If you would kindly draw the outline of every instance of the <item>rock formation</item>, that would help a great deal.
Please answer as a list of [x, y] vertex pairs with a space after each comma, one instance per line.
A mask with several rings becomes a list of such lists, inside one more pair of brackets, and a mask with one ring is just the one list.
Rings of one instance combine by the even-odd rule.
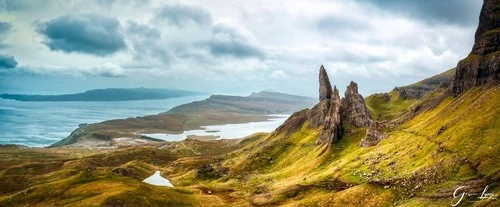
[[309, 114], [309, 119], [314, 127], [322, 126], [322, 131], [316, 143], [318, 145], [323, 143], [327, 143], [329, 144], [333, 143], [341, 137], [342, 130], [341, 126], [340, 109], [341, 102], [338, 90], [337, 90], [335, 86], [333, 92], [330, 99], [324, 99], [312, 108]]
[[364, 99], [358, 92], [358, 87], [355, 82], [351, 81], [345, 92], [345, 96], [342, 100], [341, 107], [341, 118], [343, 123], [347, 124], [351, 124], [357, 127], [362, 127], [369, 126], [371, 122], [370, 114], [366, 106]]
[[386, 137], [386, 135], [382, 130], [383, 126], [382, 123], [378, 122], [373, 122], [367, 130], [366, 132], [366, 136], [361, 140], [360, 145], [361, 147], [365, 147], [374, 146], [378, 144], [382, 139]]
[[339, 92], [336, 87], [332, 88], [325, 68], [321, 65], [319, 73], [319, 98], [320, 102], [311, 109], [308, 114], [308, 118], [310, 121], [310, 125], [314, 127], [321, 127], [321, 132], [319, 137], [316, 142], [317, 145], [325, 143], [331, 144], [341, 138], [343, 130], [342, 124], [347, 123], [359, 127], [369, 126], [371, 122], [370, 116], [365, 104], [363, 97], [359, 94], [357, 84], [353, 82], [347, 87], [343, 101], [340, 100]]
[[475, 34], [475, 43], [469, 56], [459, 62], [457, 66], [454, 80], [451, 88], [454, 95], [457, 95], [466, 90], [475, 86], [485, 85], [500, 80], [500, 2], [497, 0], [484, 0], [479, 19], [479, 24]]
[[321, 65], [319, 73], [319, 103], [314, 106], [309, 113], [308, 117], [312, 126], [317, 127], [322, 126], [322, 131], [319, 138], [316, 142], [316, 144], [328, 143], [329, 144], [333, 143], [340, 138], [341, 134], [340, 107], [340, 98], [339, 93], [335, 85], [333, 91], [327, 74], [327, 73], [324, 67]]
[[320, 103], [321, 101], [326, 99], [330, 99], [332, 94], [332, 88], [330, 83], [329, 78], [325, 69], [323, 66], [324, 65], [321, 65], [319, 75], [319, 99]]

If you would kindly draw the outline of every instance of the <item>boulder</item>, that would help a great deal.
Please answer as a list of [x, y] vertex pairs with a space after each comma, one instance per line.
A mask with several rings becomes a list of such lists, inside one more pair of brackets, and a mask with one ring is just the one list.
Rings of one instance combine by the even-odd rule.
[[386, 137], [388, 135], [382, 131], [383, 125], [381, 122], [373, 122], [367, 130], [366, 132], [366, 136], [361, 140], [360, 145], [362, 147], [366, 147], [373, 146], [377, 145], [380, 141]]

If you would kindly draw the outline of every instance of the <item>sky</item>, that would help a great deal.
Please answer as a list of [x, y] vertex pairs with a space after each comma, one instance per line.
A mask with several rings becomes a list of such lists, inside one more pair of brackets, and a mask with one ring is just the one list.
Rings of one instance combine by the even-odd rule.
[[309, 1], [295, 0], [195, 0], [177, 1], [141, 0], [0, 0], [0, 93], [54, 94], [71, 93], [98, 88], [138, 87], [183, 89], [221, 94], [246, 95], [256, 91], [270, 90], [313, 97], [318, 95], [318, 72], [321, 64], [327, 69], [331, 82], [343, 92], [350, 81], [358, 82], [360, 93], [366, 96], [378, 92], [388, 92], [396, 86], [407, 85], [455, 67], [458, 61], [471, 51], [482, 0], [392, 0], [313, 0]]

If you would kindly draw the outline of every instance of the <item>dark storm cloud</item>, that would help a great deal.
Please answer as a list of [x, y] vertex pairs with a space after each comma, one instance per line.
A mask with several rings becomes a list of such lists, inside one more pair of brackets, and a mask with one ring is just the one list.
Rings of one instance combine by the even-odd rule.
[[0, 54], [0, 69], [8, 69], [15, 68], [18, 64], [18, 63], [13, 56], [11, 56]]
[[94, 14], [81, 14], [79, 15], [70, 15], [62, 16], [40, 24], [37, 31], [45, 36], [46, 40], [42, 42], [52, 50], [57, 51], [61, 51], [69, 53], [74, 52], [90, 54], [100, 56], [110, 55], [127, 47], [126, 46], [123, 35], [120, 32], [120, 24], [115, 18]]
[[212, 21], [210, 13], [206, 10], [200, 7], [189, 6], [185, 5], [178, 4], [174, 5], [166, 5], [157, 10], [156, 17], [157, 20], [168, 20], [169, 22], [178, 26], [183, 26], [184, 23], [191, 22], [195, 23], [199, 25], [211, 25]]
[[473, 26], [477, 24], [480, 9], [482, 4], [482, 0], [359, 0], [357, 1], [373, 4], [383, 9], [386, 9], [402, 15], [408, 15], [415, 18], [420, 19], [428, 23], [434, 24], [437, 23], [449, 23], [469, 26]]
[[239, 28], [233, 27], [229, 25], [222, 24], [218, 24], [213, 27], [213, 34], [212, 38], [208, 43], [209, 48], [211, 53], [216, 56], [231, 56], [239, 58], [245, 58], [254, 57], [263, 58], [264, 54], [263, 50], [258, 47], [255, 43], [253, 43], [248, 34], [247, 34]]
[[164, 62], [168, 62], [171, 58], [165, 48], [159, 42], [161, 39], [161, 32], [159, 29], [150, 26], [146, 24], [141, 24], [130, 20], [127, 24], [127, 38], [130, 42], [131, 49], [133, 49], [134, 55], [135, 60], [144, 60], [150, 58], [157, 58]]

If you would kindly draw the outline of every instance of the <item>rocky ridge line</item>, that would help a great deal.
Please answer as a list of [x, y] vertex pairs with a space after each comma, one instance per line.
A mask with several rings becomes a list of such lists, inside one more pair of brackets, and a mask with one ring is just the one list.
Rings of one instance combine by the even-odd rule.
[[471, 53], [464, 59], [459, 62], [457, 66], [454, 80], [451, 89], [453, 94], [456, 96], [466, 90], [476, 86], [486, 85], [490, 83], [498, 82], [500, 79], [500, 0], [484, 0], [479, 19], [479, 24], [475, 34], [475, 41]]

